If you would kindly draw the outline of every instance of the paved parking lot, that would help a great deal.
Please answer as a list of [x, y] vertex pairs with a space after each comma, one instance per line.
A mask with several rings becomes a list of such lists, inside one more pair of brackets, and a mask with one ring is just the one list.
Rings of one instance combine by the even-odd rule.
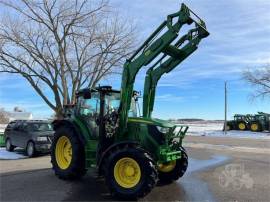
[[[188, 173], [181, 179], [173, 184], [165, 185], [159, 185], [141, 201], [173, 201], [177, 200], [186, 201], [251, 201], [269, 201], [270, 195], [270, 154], [268, 152], [270, 140], [264, 140], [264, 147], [260, 140], [254, 140], [248, 144], [246, 139], [231, 139], [224, 143], [228, 145], [234, 145], [237, 141], [238, 150], [232, 150], [216, 147], [210, 148], [194, 147], [197, 144], [223, 145], [224, 139], [203, 137], [188, 137], [185, 142], [193, 147], [187, 148], [190, 159], [190, 163]], [[55, 177], [51, 169], [50, 156], [43, 156], [30, 159], [8, 160], [0, 160], [1, 168], [0, 172], [1, 186], [1, 201], [97, 201], [112, 200], [106, 187], [103, 179], [97, 177], [94, 171], [89, 173], [81, 180], [72, 182], [60, 180]], [[245, 150], [241, 151], [241, 147], [265, 148], [267, 153], [253, 152], [255, 150]]]

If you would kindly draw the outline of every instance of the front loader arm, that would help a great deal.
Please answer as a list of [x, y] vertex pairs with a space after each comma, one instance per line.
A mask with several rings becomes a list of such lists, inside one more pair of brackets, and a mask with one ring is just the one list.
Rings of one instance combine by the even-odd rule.
[[[121, 88], [121, 93], [119, 113], [119, 129], [117, 135], [121, 138], [125, 133], [127, 129], [127, 124], [128, 112], [130, 108], [133, 92], [133, 88], [136, 76], [138, 72], [142, 67], [147, 65], [151, 62], [161, 53], [178, 54], [178, 48], [170, 45], [174, 40], [178, 38], [179, 31], [184, 24], [190, 24], [195, 22], [191, 17], [192, 11], [184, 4], [182, 4], [180, 11], [176, 13], [169, 15], [165, 21], [158, 27], [135, 53], [128, 59], [124, 65]], [[208, 32], [202, 27], [200, 31], [204, 35], [208, 35]]]
[[[200, 35], [200, 31], [201, 27], [197, 25], [197, 28], [191, 30], [177, 41], [175, 45], [171, 47], [172, 49], [176, 47], [179, 48], [187, 41], [185, 45], [176, 52], [174, 54], [170, 53], [170, 49], [168, 49], [162, 57], [148, 70], [145, 78], [145, 82], [143, 100], [143, 116], [150, 118], [153, 110], [154, 104], [156, 87], [158, 82], [162, 75], [171, 71], [183, 61], [197, 49], [200, 42], [202, 38], [207, 37], [204, 35]], [[164, 62], [161, 61], [169, 55], [172, 56]]]

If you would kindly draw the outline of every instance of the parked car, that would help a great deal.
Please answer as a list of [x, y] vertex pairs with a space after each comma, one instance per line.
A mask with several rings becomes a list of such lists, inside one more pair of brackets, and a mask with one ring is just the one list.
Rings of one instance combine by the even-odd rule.
[[35, 156], [37, 152], [46, 152], [50, 151], [51, 144], [53, 136], [54, 133], [53, 128], [50, 122], [41, 120], [17, 120], [9, 123], [5, 130], [4, 135], [6, 147], [7, 152], [8, 151], [13, 151], [15, 147], [25, 148], [26, 154], [30, 157], [31, 157]]

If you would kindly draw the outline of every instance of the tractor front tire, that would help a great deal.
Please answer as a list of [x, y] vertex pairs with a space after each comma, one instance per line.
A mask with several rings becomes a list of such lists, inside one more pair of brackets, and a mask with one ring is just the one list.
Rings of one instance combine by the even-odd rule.
[[172, 161], [166, 164], [162, 164], [158, 166], [158, 172], [159, 182], [167, 184], [177, 180], [182, 177], [185, 173], [187, 169], [188, 165], [188, 157], [185, 151], [182, 151], [182, 155], [181, 159], [178, 159], [174, 161]]
[[157, 172], [155, 164], [153, 160], [147, 152], [142, 149], [138, 147], [129, 147], [127, 146], [123, 148], [118, 148], [112, 151], [108, 157], [105, 162], [105, 172], [106, 182], [108, 186], [113, 197], [125, 200], [135, 200], [139, 198], [143, 197], [149, 193], [155, 186], [158, 179]]
[[239, 130], [243, 131], [247, 129], [247, 127], [245, 123], [246, 122], [239, 122], [237, 125], [238, 130]]
[[61, 179], [69, 180], [78, 179], [82, 177], [86, 173], [85, 164], [85, 157], [84, 146], [80, 141], [77, 135], [72, 128], [63, 126], [56, 129], [55, 135], [52, 143], [51, 154], [51, 160], [52, 166], [56, 176], [57, 176]]

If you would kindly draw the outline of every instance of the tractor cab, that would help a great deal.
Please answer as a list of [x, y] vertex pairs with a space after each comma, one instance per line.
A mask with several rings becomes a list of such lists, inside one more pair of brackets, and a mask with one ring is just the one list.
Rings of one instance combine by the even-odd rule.
[[245, 121], [246, 120], [246, 116], [245, 115], [237, 114], [234, 116], [234, 120], [237, 121]]
[[[81, 110], [81, 114], [89, 115], [90, 114], [97, 117], [98, 116], [102, 115], [103, 116], [110, 115], [114, 113], [118, 113], [120, 105], [120, 92], [119, 90], [115, 90], [110, 86], [99, 86], [99, 87], [91, 89], [83, 89], [77, 92], [77, 104]], [[137, 95], [135, 91], [134, 94], [129, 112], [129, 116], [137, 117], [138, 115], [137, 100]]]
[[[100, 136], [111, 137], [115, 134], [118, 126], [118, 122], [120, 103], [120, 91], [114, 89], [110, 86], [100, 86], [95, 88], [89, 89], [90, 88], [83, 89], [77, 92], [76, 106], [75, 107], [76, 116], [80, 117], [83, 121], [87, 123], [87, 124], [91, 130], [91, 135], [96, 138]], [[128, 113], [129, 117], [138, 117], [137, 99], [137, 95], [135, 92], [131, 102], [131, 106]]]

